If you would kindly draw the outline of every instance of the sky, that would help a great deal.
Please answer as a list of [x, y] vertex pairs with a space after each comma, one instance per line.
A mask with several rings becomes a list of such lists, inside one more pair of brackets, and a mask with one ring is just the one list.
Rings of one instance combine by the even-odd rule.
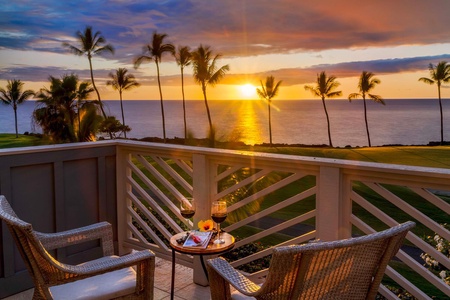
[[[304, 90], [304, 85], [315, 85], [316, 75], [322, 71], [337, 78], [343, 99], [358, 91], [358, 78], [362, 71], [373, 72], [381, 82], [372, 92], [386, 99], [403, 98], [437, 98], [437, 88], [418, 81], [419, 77], [429, 77], [428, 65], [444, 61], [450, 62], [450, 0], [380, 0], [376, 1], [344, 0], [153, 0], [66, 0], [13, 1], [0, 0], [0, 87], [5, 87], [8, 79], [19, 79], [25, 82], [25, 88], [36, 90], [49, 86], [48, 76], [60, 77], [66, 74], [76, 73], [82, 80], [89, 80], [89, 64], [86, 56], [76, 56], [63, 47], [64, 42], [78, 47], [76, 33], [91, 25], [94, 31], [100, 31], [108, 43], [115, 47], [115, 53], [92, 57], [94, 76], [103, 101], [119, 99], [119, 93], [105, 84], [109, 74], [119, 68], [126, 68], [142, 86], [123, 93], [124, 100], [159, 100], [155, 62], [147, 62], [134, 69], [133, 61], [142, 54], [144, 45], [150, 44], [153, 32], [168, 34], [165, 41], [176, 46], [188, 46], [194, 51], [200, 44], [210, 46], [215, 54], [219, 54], [218, 67], [228, 64], [230, 69], [220, 83], [207, 89], [208, 100], [242, 99], [258, 99], [255, 90], [270, 74], [282, 82], [277, 99], [295, 100], [313, 98], [310, 92]], [[169, 54], [164, 54], [160, 69], [163, 96], [165, 100], [181, 100], [180, 68]], [[185, 69], [185, 96], [191, 100], [202, 99], [201, 87], [193, 81], [191, 66]], [[450, 98], [450, 83], [442, 89], [442, 98]]]

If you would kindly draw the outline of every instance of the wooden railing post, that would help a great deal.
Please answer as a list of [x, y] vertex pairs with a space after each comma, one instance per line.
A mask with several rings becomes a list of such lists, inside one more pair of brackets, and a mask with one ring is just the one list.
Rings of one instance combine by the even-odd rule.
[[330, 241], [344, 238], [341, 233], [347, 231], [342, 229], [343, 224], [343, 220], [347, 218], [345, 209], [349, 206], [344, 205], [343, 178], [341, 169], [337, 167], [320, 166], [320, 173], [317, 179], [317, 185], [318, 189], [316, 201], [316, 211], [317, 213], [316, 220], [317, 238], [323, 241]]
[[[214, 165], [210, 163], [207, 156], [202, 154], [197, 154], [193, 153], [193, 196], [196, 202], [196, 213], [194, 216], [194, 228], [196, 228], [198, 221], [202, 220], [211, 219], [211, 201], [212, 195], [217, 188], [217, 186], [214, 181], [215, 172]], [[208, 286], [208, 281], [201, 265], [200, 257], [194, 255], [194, 265], [193, 272], [194, 274], [193, 279], [195, 283], [205, 286]]]
[[131, 188], [130, 184], [126, 183], [127, 181], [127, 176], [131, 176], [131, 170], [127, 168], [127, 164], [131, 157], [129, 153], [123, 150], [123, 148], [119, 146], [116, 152], [116, 166], [117, 170], [116, 174], [117, 186], [117, 223], [118, 245], [118, 251], [119, 255], [123, 255], [128, 253], [129, 249], [123, 247], [124, 241], [129, 234], [127, 227], [127, 223], [131, 220], [131, 216], [128, 212], [129, 201], [127, 196], [127, 192], [132, 189]]

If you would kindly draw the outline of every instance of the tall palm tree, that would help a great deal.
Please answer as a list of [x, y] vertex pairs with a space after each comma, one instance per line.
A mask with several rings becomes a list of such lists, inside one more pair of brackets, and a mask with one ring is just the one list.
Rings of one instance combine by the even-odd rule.
[[210, 130], [210, 140], [211, 146], [214, 146], [214, 130], [212, 122], [209, 108], [206, 93], [206, 89], [208, 85], [214, 86], [216, 84], [225, 76], [225, 74], [229, 69], [229, 65], [225, 65], [219, 68], [217, 65], [217, 60], [222, 56], [219, 54], [213, 55], [212, 51], [209, 46], [200, 45], [192, 54], [193, 72], [194, 79], [197, 83], [201, 85], [204, 98], [204, 102], [206, 107]]
[[134, 62], [135, 68], [138, 68], [142, 62], [147, 61], [154, 61], [156, 65], [157, 71], [157, 76], [160, 98], [161, 109], [163, 130], [163, 134], [164, 142], [166, 142], [165, 117], [163, 101], [163, 97], [161, 88], [160, 75], [159, 65], [161, 61], [162, 56], [165, 52], [169, 52], [173, 55], [175, 51], [175, 47], [169, 43], [164, 44], [164, 40], [167, 36], [167, 34], [159, 34], [154, 31], [151, 43], [144, 46], [144, 51], [143, 55], [139, 56]]
[[309, 86], [304, 86], [305, 90], [309, 90], [313, 95], [321, 98], [324, 110], [326, 115], [328, 130], [329, 146], [333, 147], [331, 136], [330, 123], [328, 114], [325, 102], [325, 98], [332, 98], [337, 97], [342, 95], [342, 91], [332, 91], [340, 85], [340, 83], [336, 81], [336, 76], [331, 76], [327, 78], [325, 71], [323, 71], [317, 75], [317, 84], [315, 87]]
[[[113, 80], [107, 80], [107, 85], [111, 85], [114, 89], [119, 91], [122, 120], [122, 124], [125, 125], [124, 111], [123, 108], [122, 93], [124, 90], [128, 90], [141, 85], [135, 80], [135, 76], [131, 74], [127, 74], [127, 68], [118, 68], [115, 73], [109, 73], [109, 77]], [[126, 139], [126, 131], [124, 131], [124, 136]]]
[[78, 39], [79, 45], [78, 47], [71, 45], [65, 42], [62, 45], [69, 48], [71, 52], [79, 56], [86, 55], [89, 62], [91, 81], [98, 98], [100, 108], [102, 112], [104, 118], [106, 119], [106, 114], [103, 107], [101, 100], [100, 94], [95, 84], [93, 73], [92, 60], [92, 55], [99, 55], [103, 53], [108, 52], [114, 54], [114, 47], [110, 44], [106, 44], [106, 39], [102, 36], [100, 31], [93, 32], [91, 26], [86, 26], [84, 32], [77, 31], [76, 35]]
[[366, 105], [366, 95], [372, 100], [377, 103], [381, 103], [381, 104], [385, 105], [385, 103], [381, 96], [368, 93], [376, 86], [376, 85], [382, 83], [378, 78], [374, 78], [374, 74], [371, 72], [363, 71], [360, 77], [358, 85], [359, 93], [353, 93], [348, 96], [349, 101], [357, 98], [361, 96], [363, 100], [364, 108], [364, 113], [365, 123], [369, 147], [371, 147], [371, 143], [368, 124]]
[[271, 119], [271, 99], [275, 97], [277, 95], [279, 87], [282, 81], [277, 81], [279, 82], [275, 84], [275, 80], [273, 76], [269, 76], [266, 78], [265, 85], [261, 80], [261, 89], [257, 88], [257, 93], [260, 98], [266, 100], [268, 105], [269, 126], [270, 146], [272, 146], [272, 140]]
[[190, 65], [191, 63], [191, 55], [190, 48], [187, 46], [179, 46], [176, 53], [175, 54], [175, 58], [177, 63], [180, 67], [181, 73], [182, 93], [183, 107], [184, 129], [184, 137], [186, 140], [187, 136], [187, 131], [186, 110], [185, 102], [184, 85], [184, 69], [185, 67]]
[[28, 90], [22, 91], [24, 83], [19, 80], [13, 79], [15, 80], [8, 80], [6, 89], [0, 88], [0, 100], [5, 104], [13, 106], [15, 122], [15, 128], [16, 138], [18, 138], [18, 128], [17, 113], [17, 109], [18, 105], [23, 103], [26, 100], [34, 95], [34, 91]]
[[438, 89], [438, 93], [440, 110], [441, 140], [441, 146], [444, 142], [443, 131], [443, 112], [441, 96], [441, 87], [442, 83], [446, 83], [450, 81], [450, 65], [444, 61], [440, 61], [435, 67], [433, 64], [429, 64], [430, 78], [423, 77], [418, 80], [428, 84], [432, 85], [436, 82]]

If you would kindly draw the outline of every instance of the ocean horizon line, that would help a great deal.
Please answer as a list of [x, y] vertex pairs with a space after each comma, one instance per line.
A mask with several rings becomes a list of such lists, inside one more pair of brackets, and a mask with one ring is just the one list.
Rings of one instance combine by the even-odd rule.
[[[440, 119], [438, 99], [385, 99], [386, 105], [381, 105], [371, 100], [366, 101], [371, 143], [374, 146], [397, 144], [398, 145], [425, 145], [432, 141], [439, 141]], [[298, 100], [278, 100], [272, 102], [272, 136], [274, 144], [293, 144], [316, 145], [328, 144], [327, 124], [321, 99]], [[246, 144], [261, 144], [269, 141], [267, 102], [248, 100], [214, 100], [209, 102], [212, 120], [222, 140], [235, 140], [240, 139]], [[330, 120], [333, 145], [337, 147], [352, 146], [364, 146], [368, 144], [365, 126], [363, 101], [351, 101], [340, 99], [326, 100]], [[126, 125], [130, 126], [131, 130], [126, 136], [130, 138], [159, 137], [163, 136], [160, 100], [125, 100], [123, 104]], [[204, 101], [186, 100], [186, 108], [187, 128], [194, 138], [202, 138], [207, 136], [209, 126]], [[166, 132], [167, 138], [176, 137], [184, 137], [183, 112], [182, 100], [165, 100]], [[31, 118], [36, 102], [26, 101], [18, 107], [19, 132], [41, 132], [41, 128], [33, 126]], [[0, 132], [14, 132], [14, 118], [13, 109], [0, 109]], [[121, 119], [120, 101], [112, 100], [103, 100], [106, 113]], [[450, 139], [450, 101], [443, 101], [444, 127], [444, 140]]]

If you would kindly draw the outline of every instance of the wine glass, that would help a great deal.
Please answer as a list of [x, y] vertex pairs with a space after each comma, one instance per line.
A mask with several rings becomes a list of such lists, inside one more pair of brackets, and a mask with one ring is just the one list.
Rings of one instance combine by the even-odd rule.
[[218, 237], [217, 238], [214, 242], [214, 244], [221, 244], [225, 243], [224, 239], [220, 239], [220, 223], [224, 222], [227, 217], [227, 206], [226, 201], [214, 201], [212, 205], [211, 216], [214, 222], [218, 223], [217, 224]]
[[187, 220], [191, 218], [195, 215], [196, 208], [196, 204], [194, 198], [184, 198], [186, 199], [182, 199], [180, 203], [180, 212], [183, 217]]

